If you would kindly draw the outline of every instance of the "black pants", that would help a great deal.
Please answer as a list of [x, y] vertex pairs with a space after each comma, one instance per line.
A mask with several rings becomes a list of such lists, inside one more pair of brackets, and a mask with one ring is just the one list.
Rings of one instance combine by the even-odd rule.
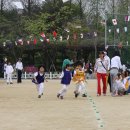
[[110, 88], [110, 92], [112, 92], [111, 84], [111, 80], [110, 75], [109, 73], [108, 79], [108, 83]]
[[19, 70], [17, 72], [17, 83], [21, 83], [22, 81], [21, 80], [22, 72], [23, 71]]

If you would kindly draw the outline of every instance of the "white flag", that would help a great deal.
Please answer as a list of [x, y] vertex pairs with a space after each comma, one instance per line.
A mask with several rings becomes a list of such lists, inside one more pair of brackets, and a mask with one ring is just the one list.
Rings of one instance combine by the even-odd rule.
[[61, 37], [60, 35], [60, 41], [64, 40], [63, 39], [62, 35]]
[[117, 25], [117, 19], [112, 19], [113, 25]]
[[64, 3], [68, 1], [70, 0], [63, 0], [63, 4]]
[[67, 39], [68, 41], [70, 36], [68, 34]]
[[81, 40], [83, 37], [83, 33], [80, 34]]
[[124, 31], [127, 32], [127, 27], [124, 27]]
[[111, 33], [111, 29], [107, 30], [110, 32], [108, 33]]
[[121, 32], [120, 31], [119, 28], [116, 29], [117, 33]]

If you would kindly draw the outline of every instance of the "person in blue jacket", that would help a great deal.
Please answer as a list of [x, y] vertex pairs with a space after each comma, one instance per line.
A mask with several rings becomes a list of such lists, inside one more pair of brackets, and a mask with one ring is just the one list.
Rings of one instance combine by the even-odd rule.
[[62, 89], [58, 92], [57, 97], [61, 99], [63, 99], [65, 94], [66, 93], [71, 81], [72, 75], [71, 74], [71, 70], [70, 72], [71, 68], [69, 64], [67, 64], [65, 68], [62, 72], [61, 76], [60, 77], [61, 79]]

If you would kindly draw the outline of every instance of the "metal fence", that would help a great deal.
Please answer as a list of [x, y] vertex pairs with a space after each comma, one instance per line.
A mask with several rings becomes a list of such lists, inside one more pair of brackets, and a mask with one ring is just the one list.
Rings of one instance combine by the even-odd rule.
[[[49, 73], [45, 73], [46, 80], [47, 79], [55, 79], [59, 78], [59, 77], [61, 74], [61, 72], [57, 72], [53, 73], [51, 72]], [[28, 73], [24, 72], [22, 75], [22, 79], [32, 79], [34, 77], [34, 73]], [[15, 72], [12, 76], [13, 79], [16, 79], [17, 78], [17, 74]]]

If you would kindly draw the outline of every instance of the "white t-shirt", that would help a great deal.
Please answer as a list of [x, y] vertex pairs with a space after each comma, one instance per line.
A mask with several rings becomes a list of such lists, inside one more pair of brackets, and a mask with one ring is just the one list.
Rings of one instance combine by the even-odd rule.
[[[107, 70], [108, 70], [108, 61], [105, 58], [102, 60], [99, 58], [96, 61], [94, 70], [95, 69], [95, 72], [98, 72], [98, 73], [107, 73]], [[102, 65], [102, 64], [104, 64]], [[103, 65], [105, 65], [103, 66]], [[104, 67], [106, 67], [104, 68]]]
[[21, 61], [20, 63], [19, 60], [16, 64], [16, 69], [21, 70], [23, 69], [23, 65]]
[[[35, 78], [38, 74], [38, 72], [35, 72], [34, 74]], [[40, 76], [44, 76], [42, 75], [44, 74], [40, 73], [39, 72]]]
[[115, 67], [119, 69], [121, 69], [122, 68], [121, 61], [119, 56], [116, 56], [112, 58], [111, 61], [111, 68]]
[[7, 65], [6, 70], [6, 74], [10, 74], [13, 73], [14, 69], [13, 69], [12, 65]]

